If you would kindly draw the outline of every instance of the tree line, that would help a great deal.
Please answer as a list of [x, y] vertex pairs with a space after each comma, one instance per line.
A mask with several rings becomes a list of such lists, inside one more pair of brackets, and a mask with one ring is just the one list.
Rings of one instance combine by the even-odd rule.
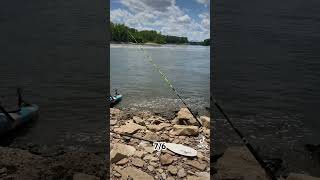
[[[135, 40], [139, 43], [148, 43], [148, 42], [160, 44], [190, 44], [187, 37], [181, 37], [175, 36], [163, 35], [153, 30], [145, 30], [139, 31], [133, 28], [128, 27], [123, 24], [116, 24], [111, 22], [110, 26], [111, 30], [111, 41], [118, 42], [127, 42], [125, 43], [131, 42], [135, 43]], [[136, 39], [134, 40], [128, 33], [128, 31]], [[203, 44], [198, 44], [200, 45], [205, 45], [205, 43], [206, 39], [204, 42], [199, 42]]]

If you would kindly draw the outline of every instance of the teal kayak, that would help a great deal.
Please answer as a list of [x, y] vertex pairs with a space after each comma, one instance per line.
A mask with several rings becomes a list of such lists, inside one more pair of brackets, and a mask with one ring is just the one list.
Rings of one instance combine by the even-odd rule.
[[111, 108], [115, 106], [117, 104], [122, 100], [122, 95], [117, 95], [113, 96], [110, 96], [110, 106]]
[[[2, 135], [12, 130], [16, 129], [16, 128], [29, 122], [38, 117], [39, 106], [32, 104], [31, 105], [21, 106], [21, 107], [18, 111], [8, 112], [7, 116], [5, 113], [0, 112], [0, 135]], [[8, 117], [8, 113], [10, 116], [12, 117]]]

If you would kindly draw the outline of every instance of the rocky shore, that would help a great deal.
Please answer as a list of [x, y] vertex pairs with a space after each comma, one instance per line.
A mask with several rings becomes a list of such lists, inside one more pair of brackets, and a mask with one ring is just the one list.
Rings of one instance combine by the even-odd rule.
[[[188, 180], [193, 179], [200, 180], [209, 179], [226, 180], [269, 180], [269, 178], [250, 152], [246, 147], [229, 147], [222, 153], [218, 155], [211, 154], [212, 166], [210, 170], [210, 118], [205, 116], [199, 116], [203, 127], [198, 129], [196, 121], [186, 108], [182, 108], [173, 116], [162, 115], [158, 113], [156, 114], [147, 111], [143, 112], [138, 112], [122, 111], [118, 109], [110, 109], [111, 118], [110, 125], [110, 141], [111, 145], [110, 162], [111, 162], [110, 169], [111, 179], [167, 179], [172, 180], [177, 179]], [[152, 143], [138, 139], [118, 135], [121, 134], [128, 134], [146, 139], [152, 141], [177, 143], [185, 145], [196, 149], [198, 153], [197, 157], [189, 158], [172, 152], [168, 150], [158, 152], [153, 149]], [[280, 159], [271, 159], [267, 161], [275, 171], [280, 172], [276, 174], [279, 180], [320, 180], [320, 178], [311, 176], [307, 174], [291, 173], [281, 173], [282, 163]], [[205, 137], [204, 143], [200, 144], [199, 139], [201, 136]]]
[[[153, 113], [146, 111], [136, 111], [113, 109], [113, 107], [110, 111], [110, 179], [137, 180], [151, 179], [164, 180], [205, 180], [209, 179], [226, 180], [268, 180], [268, 178], [263, 170], [246, 147], [230, 147], [220, 154], [211, 154], [211, 163], [210, 160], [210, 118], [205, 116], [199, 116], [202, 126], [200, 129], [197, 122], [186, 108], [182, 108], [173, 114], [168, 114], [162, 115], [158, 113]], [[33, 145], [28, 145], [25, 147], [0, 147], [0, 179], [8, 180], [31, 179], [59, 179], [90, 180], [107, 179], [105, 166], [106, 164], [105, 154], [101, 152], [97, 153], [65, 150], [63, 147], [49, 148]], [[197, 151], [197, 155], [193, 157], [187, 157], [173, 152], [169, 150], [155, 151], [153, 145], [153, 141], [180, 144], [193, 148]], [[310, 176], [306, 174], [290, 173], [281, 173], [276, 173], [280, 180], [320, 180], [320, 178]], [[314, 152], [318, 152], [319, 146], [313, 146], [309, 145], [308, 148]], [[128, 134], [137, 138], [120, 135], [122, 134]], [[278, 165], [273, 164], [276, 169]]]
[[[215, 178], [221, 180], [236, 180], [240, 179], [247, 180], [269, 180], [269, 179], [265, 172], [258, 163], [253, 156], [246, 147], [228, 147], [225, 152], [216, 159], [216, 162], [214, 162], [217, 172], [215, 175]], [[311, 176], [307, 174], [291, 173], [285, 174], [281, 174], [277, 176], [279, 180], [320, 180], [320, 178]]]
[[[110, 141], [111, 145], [110, 160], [111, 163], [110, 168], [111, 179], [132, 179], [136, 180], [151, 179], [164, 179], [171, 180], [176, 179], [199, 180], [205, 180], [210, 179], [210, 118], [205, 116], [200, 117], [203, 127], [199, 128], [197, 122], [186, 108], [181, 108], [173, 119], [167, 119], [149, 112], [143, 112], [131, 113], [117, 109], [110, 109], [111, 118], [110, 123]], [[163, 142], [181, 144], [197, 150], [197, 156], [193, 157], [187, 157], [168, 150], [163, 150], [160, 152], [154, 150], [153, 144], [147, 141]], [[128, 134], [145, 139], [143, 140], [119, 135], [122, 134]]]
[[65, 152], [62, 150], [52, 149], [51, 152], [29, 152], [32, 150], [25, 150], [16, 148], [4, 147], [0, 147], [0, 180], [27, 180], [58, 179], [89, 180], [93, 180], [104, 179], [105, 173], [105, 162], [103, 156], [92, 153], [84, 152]]

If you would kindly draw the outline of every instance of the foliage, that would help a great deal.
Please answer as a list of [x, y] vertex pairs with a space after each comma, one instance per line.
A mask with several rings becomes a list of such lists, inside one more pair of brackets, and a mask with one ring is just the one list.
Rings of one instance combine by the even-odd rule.
[[[207, 39], [202, 42], [189, 42], [187, 37], [180, 37], [176, 36], [164, 35], [153, 30], [145, 30], [139, 31], [133, 28], [128, 27], [123, 24], [115, 24], [111, 22], [110, 26], [111, 28], [111, 40], [117, 42], [127, 42], [125, 43], [131, 42], [135, 43], [135, 41], [136, 40], [139, 43], [148, 43], [148, 42], [160, 44], [183, 44], [200, 45], [209, 46], [210, 44], [210, 39]], [[129, 35], [128, 30], [130, 33], [136, 39], [134, 40], [130, 35]]]
[[204, 41], [200, 42], [189, 42], [189, 44], [193, 45], [197, 45], [210, 46], [210, 39], [205, 39]]
[[166, 36], [153, 30], [145, 30], [139, 31], [133, 28], [130, 28], [122, 24], [115, 24], [111, 22], [110, 26], [111, 28], [111, 40], [117, 42], [135, 42], [135, 40], [128, 34], [128, 30], [132, 35], [135, 39], [136, 39], [138, 43], [146, 43], [148, 42], [162, 44], [170, 43], [179, 44], [184, 43], [188, 43], [188, 41], [187, 37]]
[[208, 39], [205, 39], [202, 43], [202, 45], [206, 46], [210, 46], [210, 41], [212, 40]]

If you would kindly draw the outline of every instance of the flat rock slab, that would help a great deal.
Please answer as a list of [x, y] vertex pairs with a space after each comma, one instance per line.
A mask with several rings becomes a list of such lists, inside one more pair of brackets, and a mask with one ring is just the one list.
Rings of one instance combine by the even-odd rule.
[[110, 159], [111, 163], [115, 163], [123, 159], [133, 155], [135, 153], [136, 149], [132, 146], [127, 145], [125, 144], [117, 143], [113, 145], [113, 148], [110, 153]]
[[151, 131], [158, 132], [156, 131], [161, 131], [167, 127], [169, 127], [172, 125], [168, 123], [161, 123], [157, 125], [147, 125], [147, 128]]
[[133, 158], [132, 160], [132, 164], [135, 166], [139, 167], [143, 167], [145, 163], [146, 162], [139, 158]]
[[121, 166], [126, 164], [130, 161], [129, 160], [128, 158], [125, 158], [121, 160], [116, 163], [116, 165], [121, 165]]
[[123, 179], [128, 179], [129, 177], [133, 179], [134, 180], [154, 180], [154, 178], [145, 172], [142, 171], [142, 170], [132, 167], [127, 167], [121, 170], [118, 170], [120, 174], [121, 174]]
[[219, 179], [237, 179], [242, 178], [246, 180], [268, 180], [270, 179], [266, 176], [265, 172], [260, 166], [253, 156], [246, 147], [229, 147], [225, 152], [223, 156], [219, 159], [217, 163], [218, 175]]
[[144, 126], [145, 124], [144, 120], [141, 118], [137, 116], [134, 116], [133, 119], [134, 122], [140, 125]]
[[155, 133], [153, 132], [146, 132], [146, 135], [142, 138], [152, 141], [158, 141], [160, 137]]
[[192, 167], [198, 169], [196, 170], [204, 171], [206, 169], [207, 165], [203, 163], [201, 163], [195, 160], [191, 161], [188, 161], [187, 164]]
[[147, 129], [145, 127], [137, 124], [132, 121], [127, 122], [125, 125], [119, 127], [119, 128], [114, 129], [114, 131], [118, 133], [122, 133], [133, 134], [139, 130], [142, 130]]
[[174, 125], [173, 128], [173, 133], [178, 136], [194, 136], [198, 135], [199, 128], [197, 126], [193, 126], [179, 125]]

